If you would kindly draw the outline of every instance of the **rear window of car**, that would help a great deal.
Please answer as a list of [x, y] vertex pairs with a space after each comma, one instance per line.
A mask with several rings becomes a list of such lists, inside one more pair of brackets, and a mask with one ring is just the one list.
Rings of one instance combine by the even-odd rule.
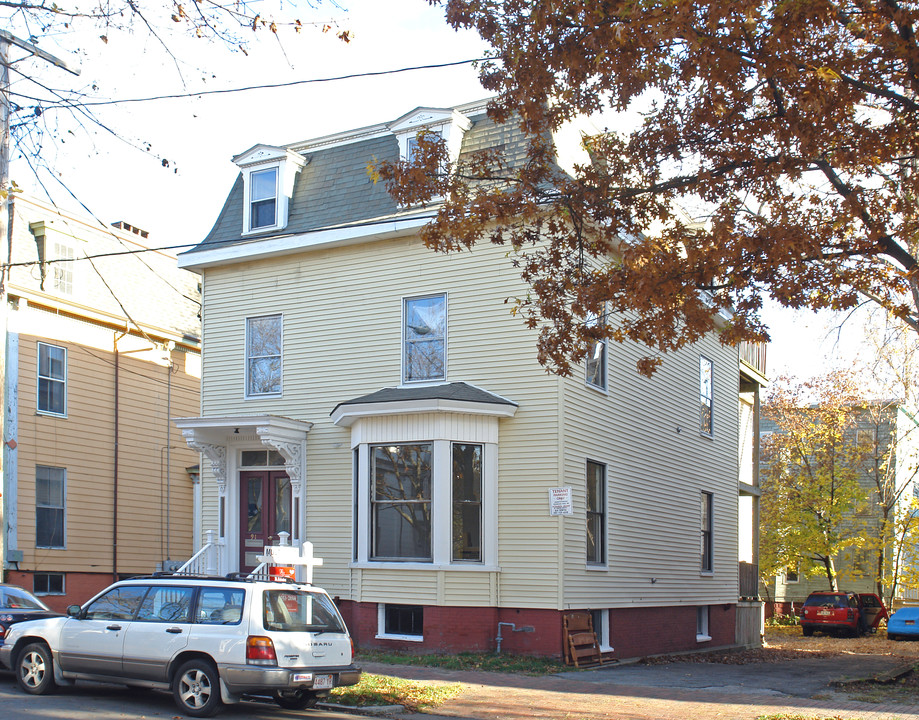
[[813, 606], [825, 607], [846, 608], [850, 605], [846, 595], [810, 595], [805, 602], [805, 607], [815, 607]]
[[324, 594], [292, 589], [265, 590], [263, 597], [263, 622], [265, 630], [288, 632], [330, 632], [341, 633], [345, 632], [343, 624], [337, 610], [329, 597]]
[[0, 608], [37, 610], [48, 610], [48, 607], [24, 591], [14, 587], [9, 587], [5, 588], [0, 588]]

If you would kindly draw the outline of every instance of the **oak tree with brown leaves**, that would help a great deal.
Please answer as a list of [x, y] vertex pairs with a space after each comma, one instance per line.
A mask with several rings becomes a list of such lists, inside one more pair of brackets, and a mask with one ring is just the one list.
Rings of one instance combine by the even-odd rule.
[[[666, 353], [716, 330], [725, 344], [768, 339], [761, 313], [765, 294], [787, 307], [843, 310], [869, 298], [919, 330], [915, 159], [919, 150], [919, 45], [915, 34], [919, 2], [842, 0], [707, 0], [428, 0], [443, 7], [453, 28], [474, 28], [492, 47], [480, 69], [483, 86], [496, 94], [488, 112], [497, 121], [518, 123], [527, 135], [526, 161], [514, 164], [497, 150], [464, 157], [453, 167], [433, 138], [412, 164], [383, 165], [377, 168], [401, 203], [443, 201], [435, 220], [424, 229], [424, 241], [435, 250], [454, 251], [487, 241], [509, 246], [532, 293], [515, 305], [540, 332], [540, 358], [547, 367], [566, 374], [599, 334], [646, 343], [650, 351], [639, 368], [650, 375]], [[556, 164], [552, 133], [577, 116], [640, 111], [637, 123], [612, 114], [605, 131], [582, 139], [591, 159], [568, 174]], [[584, 320], [609, 313], [607, 326]]]

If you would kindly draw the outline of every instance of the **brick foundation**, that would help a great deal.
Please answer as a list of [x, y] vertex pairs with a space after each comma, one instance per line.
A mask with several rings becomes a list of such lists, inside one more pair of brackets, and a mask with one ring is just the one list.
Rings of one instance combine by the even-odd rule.
[[[516, 629], [502, 625], [502, 653], [562, 658], [563, 654], [563, 612], [553, 610], [463, 607], [424, 607], [423, 640], [419, 642], [378, 638], [378, 608], [376, 603], [360, 603], [336, 599], [357, 647], [425, 654], [471, 652], [495, 652], [497, 648], [498, 623], [513, 623]], [[711, 648], [735, 645], [735, 606], [731, 604], [709, 606], [709, 633], [711, 640], [699, 642], [696, 637], [696, 606], [614, 609], [610, 611], [610, 642], [614, 649], [613, 656], [620, 659], [667, 653], [705, 650]], [[524, 627], [532, 628], [531, 632], [519, 631]]]
[[[112, 573], [70, 573], [64, 572], [64, 595], [48, 595], [40, 596], [41, 600], [53, 610], [63, 613], [68, 605], [77, 604], [82, 604], [107, 587], [112, 583]], [[32, 572], [15, 571], [11, 570], [6, 572], [6, 582], [22, 587], [30, 591], [34, 590]]]

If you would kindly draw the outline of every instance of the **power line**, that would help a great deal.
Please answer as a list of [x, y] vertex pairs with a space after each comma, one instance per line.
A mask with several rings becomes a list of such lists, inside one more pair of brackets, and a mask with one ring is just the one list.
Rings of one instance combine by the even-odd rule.
[[[217, 249], [235, 244], [243, 244], [238, 237], [225, 240], [199, 244], [187, 243], [179, 245], [163, 246], [152, 248], [143, 248], [90, 255], [84, 255], [83, 257], [65, 258], [25, 261], [13, 263], [0, 263], [0, 269], [66, 262], [73, 263], [83, 260], [129, 255], [197, 247], [202, 250]], [[334, 226], [336, 230], [364, 227], [381, 223], [379, 219], [369, 220], [369, 221], [344, 224]], [[432, 213], [421, 215], [416, 215], [411, 219], [431, 219], [436, 216]], [[283, 237], [291, 237], [292, 235], [261, 238], [264, 240], [274, 240]], [[251, 240], [244, 244], [251, 246]]]
[[[301, 85], [332, 82], [353, 79], [391, 75], [421, 70], [445, 68], [489, 60], [485, 57], [441, 63], [406, 67], [388, 70], [372, 71], [320, 78], [297, 80], [279, 83], [255, 85], [236, 88], [230, 88], [136, 98], [129, 98], [118, 100], [103, 100], [78, 102], [74, 101], [68, 102], [60, 107], [90, 107], [139, 103], [237, 93], [258, 90], [287, 88]], [[45, 107], [46, 110], [55, 107], [51, 105]], [[42, 102], [35, 98], [36, 102]]]

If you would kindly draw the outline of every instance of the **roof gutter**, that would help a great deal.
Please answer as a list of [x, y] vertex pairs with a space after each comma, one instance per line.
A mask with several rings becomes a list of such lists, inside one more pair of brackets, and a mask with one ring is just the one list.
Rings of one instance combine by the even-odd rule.
[[377, 221], [321, 229], [309, 232], [255, 239], [243, 242], [235, 241], [231, 244], [217, 244], [212, 248], [192, 250], [178, 255], [178, 267], [192, 271], [229, 264], [294, 254], [314, 250], [407, 236], [414, 234], [431, 220], [432, 215], [395, 220]]

